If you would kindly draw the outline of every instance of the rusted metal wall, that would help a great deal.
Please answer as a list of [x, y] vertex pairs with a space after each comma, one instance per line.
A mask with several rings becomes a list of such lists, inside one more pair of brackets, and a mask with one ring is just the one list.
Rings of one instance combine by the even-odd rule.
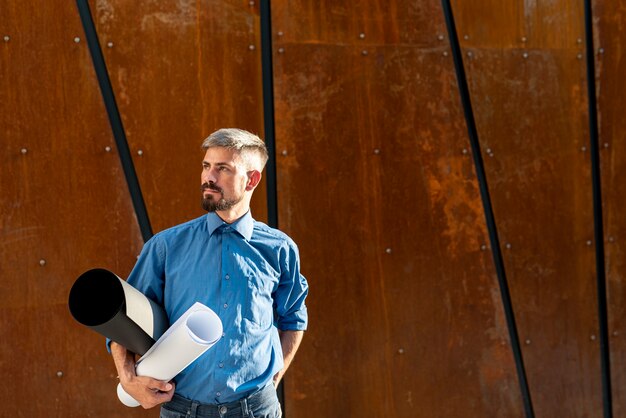
[[275, 2], [273, 13], [276, 110], [277, 114], [278, 188], [281, 226], [299, 242], [313, 291], [310, 301], [311, 329], [287, 382], [287, 412], [289, 417], [350, 416], [477, 416], [522, 416], [522, 408], [491, 257], [484, 244], [488, 241], [472, 163], [466, 152], [467, 142], [441, 10], [437, 2], [362, 2], [358, 5], [329, 2]]
[[454, 2], [473, 104], [498, 231], [505, 247], [504, 261], [511, 292], [533, 404], [537, 416], [602, 416], [602, 400], [593, 237], [592, 188], [590, 175], [589, 136], [587, 125], [586, 69], [584, 55], [584, 18], [582, 2], [561, 1], [542, 4], [507, 4], [497, 1], [482, 2], [480, 6]]
[[103, 339], [78, 327], [68, 313], [67, 296], [71, 280], [90, 267], [99, 266], [127, 275], [141, 247], [141, 239], [104, 109], [76, 9], [72, 7], [59, 7], [51, 2], [33, 3], [0, 1], [0, 31], [2, 35], [0, 47], [0, 121], [2, 136], [0, 180], [0, 235], [0, 276], [3, 282], [0, 300], [0, 372], [6, 379], [0, 390], [4, 416], [122, 416], [122, 410], [115, 402], [115, 371], [105, 349]]
[[[310, 280], [310, 329], [284, 384], [286, 417], [523, 417], [530, 401], [536, 417], [599, 417], [603, 416], [593, 213], [586, 81], [584, 14], [581, 2], [452, 2], [496, 221], [531, 401], [523, 397], [490, 242], [440, 1], [364, 0], [356, 2], [275, 0], [271, 5], [277, 184], [279, 226], [299, 243], [304, 272]], [[158, 412], [124, 408], [115, 398], [115, 371], [101, 338], [72, 321], [65, 305], [73, 279], [88, 268], [101, 266], [127, 276], [142, 245], [142, 238], [76, 3], [0, 2], [1, 242], [0, 371], [8, 383], [0, 391], [6, 416], [155, 416]], [[166, 1], [137, 3], [115, 0], [88, 1], [150, 223], [154, 232], [199, 215], [200, 139], [219, 127], [234, 126], [264, 133], [261, 57], [259, 1]], [[626, 162], [622, 144], [623, 64], [619, 50], [625, 36], [621, 5], [595, 1], [596, 60], [613, 405], [613, 417], [626, 414], [624, 324], [624, 221], [620, 211], [625, 191], [620, 177]], [[256, 192], [252, 212], [260, 221], [269, 217], [264, 187]]]
[[624, 340], [626, 336], [626, 243], [626, 218], [624, 214], [624, 203], [626, 199], [626, 184], [623, 180], [623, 176], [626, 171], [626, 129], [623, 113], [623, 99], [626, 86], [624, 75], [626, 71], [626, 63], [620, 51], [622, 45], [626, 40], [626, 15], [623, 10], [626, 5], [623, 1], [611, 2], [597, 2], [594, 6], [596, 42], [596, 66], [600, 140], [603, 205], [606, 259], [611, 365], [614, 411], [614, 417], [626, 416], [626, 344]]

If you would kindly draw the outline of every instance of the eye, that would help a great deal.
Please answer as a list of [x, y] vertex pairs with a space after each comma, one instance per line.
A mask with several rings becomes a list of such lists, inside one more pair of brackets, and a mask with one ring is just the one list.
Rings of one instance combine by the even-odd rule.
[[229, 171], [227, 167], [225, 166], [221, 166], [217, 169], [220, 171]]

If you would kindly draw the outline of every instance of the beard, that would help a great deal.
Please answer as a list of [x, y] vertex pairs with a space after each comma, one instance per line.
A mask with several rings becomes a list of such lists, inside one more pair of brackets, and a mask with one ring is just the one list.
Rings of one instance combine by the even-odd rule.
[[201, 205], [205, 211], [210, 212], [229, 210], [230, 209], [243, 200], [244, 195], [229, 199], [225, 198], [224, 194], [222, 189], [218, 187], [211, 183], [203, 183], [201, 187], [201, 192], [207, 189], [220, 193], [220, 196], [218, 200], [214, 195], [208, 195], [208, 197], [204, 197], [202, 194]]

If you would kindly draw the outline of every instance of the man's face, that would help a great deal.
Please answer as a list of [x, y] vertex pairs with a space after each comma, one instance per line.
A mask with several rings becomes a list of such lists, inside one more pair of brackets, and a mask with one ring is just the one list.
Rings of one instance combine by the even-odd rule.
[[237, 152], [226, 148], [217, 147], [207, 149], [202, 165], [203, 165], [201, 176], [202, 206], [207, 212], [228, 210], [234, 207], [244, 199], [248, 177], [242, 160]]

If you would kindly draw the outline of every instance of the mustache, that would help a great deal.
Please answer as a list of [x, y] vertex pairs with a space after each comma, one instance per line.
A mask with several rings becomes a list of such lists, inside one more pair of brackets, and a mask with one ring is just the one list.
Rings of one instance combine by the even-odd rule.
[[210, 190], [217, 192], [222, 193], [222, 189], [221, 188], [217, 186], [212, 182], [206, 183], [206, 182], [201, 185], [201, 191]]

